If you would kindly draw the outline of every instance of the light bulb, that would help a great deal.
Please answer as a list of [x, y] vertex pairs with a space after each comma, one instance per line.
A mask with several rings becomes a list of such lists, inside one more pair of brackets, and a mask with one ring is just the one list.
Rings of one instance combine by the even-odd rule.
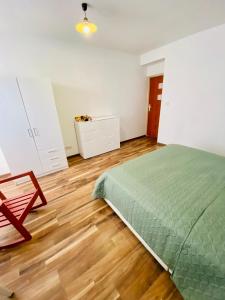
[[93, 33], [97, 31], [97, 26], [95, 24], [91, 23], [87, 20], [84, 20], [84, 21], [75, 25], [75, 27], [76, 31], [77, 31], [84, 34], [88, 34]]
[[88, 25], [89, 24], [85, 25], [84, 25], [83, 29], [83, 33], [87, 34], [90, 33], [90, 29]]

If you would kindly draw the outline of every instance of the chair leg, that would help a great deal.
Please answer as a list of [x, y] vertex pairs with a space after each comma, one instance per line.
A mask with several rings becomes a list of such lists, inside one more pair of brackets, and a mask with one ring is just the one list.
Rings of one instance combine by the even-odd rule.
[[40, 189], [39, 192], [39, 196], [41, 200], [42, 203], [37, 205], [33, 206], [31, 210], [34, 210], [40, 207], [47, 205], [47, 201], [42, 191]]
[[19, 232], [23, 237], [23, 238], [17, 240], [12, 243], [2, 246], [0, 246], [0, 250], [4, 249], [8, 249], [16, 246], [24, 242], [31, 240], [32, 238], [31, 234], [26, 230], [26, 229], [22, 224], [20, 228], [17, 228], [19, 227], [14, 225]]
[[41, 189], [39, 189], [39, 196], [41, 200], [43, 205], [47, 205], [47, 201]]
[[33, 172], [30, 173], [30, 177], [32, 181], [32, 182], [37, 190], [38, 190], [38, 194], [40, 198], [42, 203], [38, 205], [32, 207], [32, 210], [38, 208], [42, 206], [47, 205], [47, 201], [45, 197], [37, 180]]
[[5, 198], [6, 200], [6, 197], [0, 190], [0, 199], [4, 200]]
[[31, 234], [29, 232], [22, 224], [19, 223], [15, 224], [15, 223], [13, 224], [14, 226], [20, 233], [24, 238], [26, 241], [31, 240], [32, 238]]
[[13, 297], [14, 293], [13, 291], [5, 287], [1, 286], [0, 287], [0, 295], [5, 296], [10, 298]]
[[19, 244], [25, 241], [31, 240], [32, 238], [31, 234], [29, 232], [17, 219], [7, 208], [3, 203], [2, 207], [2, 211], [6, 217], [19, 233], [22, 235], [23, 239], [20, 239], [13, 243], [7, 245], [1, 246], [0, 245], [0, 250], [3, 249], [10, 248]]

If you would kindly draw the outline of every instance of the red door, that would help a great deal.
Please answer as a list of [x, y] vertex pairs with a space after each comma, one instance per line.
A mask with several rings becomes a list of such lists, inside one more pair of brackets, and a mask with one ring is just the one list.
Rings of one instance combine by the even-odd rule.
[[162, 75], [156, 77], [150, 78], [149, 98], [148, 115], [147, 136], [151, 137], [152, 138], [157, 138], [158, 136], [159, 118], [160, 116], [161, 100], [162, 89], [163, 77]]

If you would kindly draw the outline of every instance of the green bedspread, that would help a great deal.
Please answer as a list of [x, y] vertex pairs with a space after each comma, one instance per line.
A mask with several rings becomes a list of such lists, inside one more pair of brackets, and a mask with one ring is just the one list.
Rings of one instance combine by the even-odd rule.
[[144, 155], [114, 168], [102, 174], [98, 180], [93, 194], [95, 198], [107, 198], [118, 209], [123, 216], [153, 250], [165, 263], [172, 271], [172, 278], [186, 300], [192, 300], [225, 299], [225, 158], [206, 152], [178, 145], [170, 145], [158, 150]]

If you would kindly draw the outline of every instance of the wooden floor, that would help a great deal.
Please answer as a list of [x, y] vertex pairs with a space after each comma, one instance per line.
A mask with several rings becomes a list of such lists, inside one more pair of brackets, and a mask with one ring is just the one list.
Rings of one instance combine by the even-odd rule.
[[[168, 275], [106, 204], [103, 200], [92, 200], [91, 194], [96, 179], [104, 170], [150, 151], [156, 150], [159, 146], [147, 138], [141, 138], [122, 143], [121, 149], [84, 161], [79, 155], [69, 159], [70, 169], [38, 179], [48, 201], [48, 205], [31, 214], [26, 221], [26, 225], [32, 233], [33, 239], [29, 242], [23, 244], [14, 249], [0, 252], [0, 285], [5, 284], [16, 292], [16, 299], [35, 300], [93, 299], [97, 300], [104, 299], [111, 300], [122, 299], [137, 300], [178, 300], [182, 299]], [[9, 194], [16, 194], [18, 190], [26, 191], [30, 189], [30, 184], [24, 184], [17, 187], [10, 185], [5, 185], [3, 191]], [[5, 238], [14, 235], [14, 231], [7, 229], [7, 233], [1, 230], [1, 241]]]

